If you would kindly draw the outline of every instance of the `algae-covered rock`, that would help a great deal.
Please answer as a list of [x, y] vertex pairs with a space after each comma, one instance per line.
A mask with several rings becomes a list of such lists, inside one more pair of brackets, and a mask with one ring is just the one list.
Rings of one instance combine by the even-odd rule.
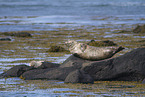
[[133, 31], [122, 30], [120, 31], [118, 32], [120, 33], [131, 33]]
[[10, 36], [23, 37], [32, 37], [32, 35], [30, 33], [26, 32], [6, 32], [4, 33], [3, 34], [3, 35]]
[[93, 46], [98, 46], [96, 47], [105, 46], [116, 46], [117, 44], [112, 41], [108, 40], [103, 41], [99, 41], [91, 40], [88, 44], [88, 45]]
[[58, 46], [51, 46], [49, 50], [47, 51], [50, 52], [69, 52], [63, 48], [64, 47]]
[[135, 33], [145, 33], [145, 24], [143, 25], [139, 25], [132, 31]]

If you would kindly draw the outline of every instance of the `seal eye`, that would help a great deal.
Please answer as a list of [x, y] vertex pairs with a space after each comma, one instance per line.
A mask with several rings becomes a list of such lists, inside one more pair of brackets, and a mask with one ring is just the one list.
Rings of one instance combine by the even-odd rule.
[[82, 52], [84, 52], [86, 48], [86, 45], [85, 44], [81, 44], [81, 48]]

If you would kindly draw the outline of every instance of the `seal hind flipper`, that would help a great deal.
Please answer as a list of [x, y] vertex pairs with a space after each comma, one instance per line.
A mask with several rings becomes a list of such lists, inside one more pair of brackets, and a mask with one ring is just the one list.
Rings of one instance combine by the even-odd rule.
[[125, 48], [121, 46], [119, 47], [118, 48], [115, 52], [115, 53], [119, 53], [117, 52], [124, 50], [122, 49], [126, 49]]

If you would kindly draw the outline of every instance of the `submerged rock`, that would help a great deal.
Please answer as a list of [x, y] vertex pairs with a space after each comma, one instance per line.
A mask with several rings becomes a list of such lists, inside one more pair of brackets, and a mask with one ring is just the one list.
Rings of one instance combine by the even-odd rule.
[[[26, 80], [35, 80], [39, 79], [56, 80], [61, 80], [68, 83], [93, 83], [93, 81], [117, 81], [143, 81], [141, 80], [145, 79], [145, 48], [138, 48], [121, 56], [100, 61], [90, 61], [78, 58], [73, 55], [72, 55], [60, 65], [60, 66], [52, 63], [52, 65], [50, 62], [50, 68], [48, 63], [46, 68], [35, 68], [31, 66], [22, 65], [16, 66], [1, 74], [0, 76], [1, 78], [6, 77], [17, 77], [21, 76], [22, 77]], [[52, 66], [55, 65], [54, 67]]]

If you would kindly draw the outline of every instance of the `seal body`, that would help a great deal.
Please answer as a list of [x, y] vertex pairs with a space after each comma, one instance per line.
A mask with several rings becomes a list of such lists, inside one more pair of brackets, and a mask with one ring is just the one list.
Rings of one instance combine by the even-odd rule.
[[30, 66], [32, 66], [36, 68], [42, 65], [42, 62], [45, 62], [43, 61], [31, 61], [29, 65]]
[[77, 41], [71, 40], [67, 42], [66, 41], [66, 45], [69, 47], [69, 51], [76, 56], [82, 58], [82, 59], [93, 60], [98, 61], [96, 60], [101, 60], [106, 59], [111, 57], [115, 54], [123, 49], [124, 49], [124, 48], [120, 46], [121, 47], [96, 47], [90, 46], [86, 44], [82, 43], [78, 43]]

